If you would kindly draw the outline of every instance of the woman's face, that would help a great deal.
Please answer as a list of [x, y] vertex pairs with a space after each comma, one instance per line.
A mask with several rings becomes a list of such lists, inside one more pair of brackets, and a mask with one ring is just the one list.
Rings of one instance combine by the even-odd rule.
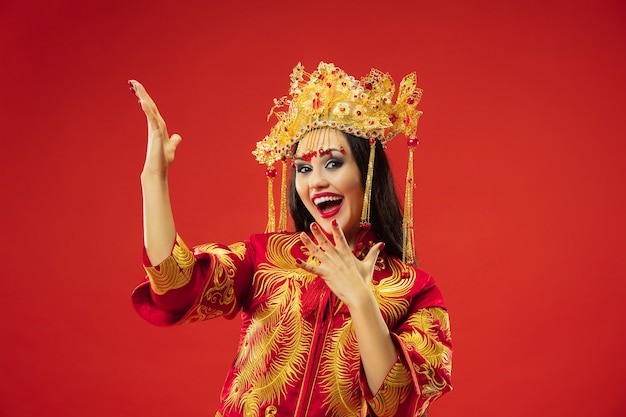
[[330, 234], [332, 220], [336, 219], [343, 231], [350, 246], [354, 244], [359, 228], [364, 195], [364, 191], [361, 181], [361, 174], [352, 154], [347, 140], [343, 133], [334, 129], [325, 128], [312, 131], [305, 135], [299, 144], [294, 159], [296, 177], [295, 182], [296, 190], [300, 198], [317, 223]]

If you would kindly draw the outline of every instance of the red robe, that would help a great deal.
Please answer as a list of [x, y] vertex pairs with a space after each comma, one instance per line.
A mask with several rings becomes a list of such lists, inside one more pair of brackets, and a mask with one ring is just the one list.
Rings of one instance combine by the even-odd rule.
[[[349, 311], [320, 279], [297, 267], [295, 260], [311, 258], [296, 233], [254, 234], [249, 241], [229, 245], [207, 244], [189, 250], [178, 235], [171, 255], [157, 266], [146, 266], [147, 279], [133, 291], [132, 301], [139, 315], [154, 325], [182, 324], [222, 316], [230, 319], [241, 313], [242, 325], [238, 351], [222, 391], [220, 408], [215, 417], [308, 416], [420, 416], [431, 402], [450, 390], [451, 340], [448, 316], [440, 292], [431, 277], [417, 268], [409, 267], [383, 251], [378, 258], [373, 276], [372, 289], [397, 350], [397, 359], [377, 393], [371, 394], [361, 365], [359, 351]], [[355, 255], [362, 258], [376, 241], [374, 234], [364, 229], [357, 239]]]

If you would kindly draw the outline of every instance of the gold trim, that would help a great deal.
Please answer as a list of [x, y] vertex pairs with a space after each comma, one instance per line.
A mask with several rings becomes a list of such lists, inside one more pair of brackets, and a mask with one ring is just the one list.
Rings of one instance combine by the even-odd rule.
[[186, 246], [181, 237], [177, 233], [175, 243], [171, 255], [158, 265], [144, 268], [149, 279], [151, 287], [154, 293], [158, 295], [165, 295], [168, 291], [177, 289], [182, 287], [189, 283], [195, 263], [195, 259], [191, 250]]

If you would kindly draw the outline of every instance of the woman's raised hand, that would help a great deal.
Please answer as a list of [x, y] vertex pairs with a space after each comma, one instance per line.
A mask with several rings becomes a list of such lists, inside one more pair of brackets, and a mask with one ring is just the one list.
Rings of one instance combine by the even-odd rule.
[[169, 137], [165, 123], [159, 112], [155, 103], [140, 83], [134, 80], [130, 80], [129, 85], [134, 92], [147, 118], [148, 132], [148, 139], [146, 157], [141, 177], [144, 212], [144, 243], [147, 255], [152, 264], [156, 265], [169, 256], [176, 237], [176, 230], [169, 195], [167, 172], [170, 165], [174, 159], [176, 149], [182, 139], [179, 135], [173, 135]]
[[135, 80], [129, 80], [129, 84], [138, 99], [142, 109], [146, 115], [148, 128], [148, 138], [146, 158], [143, 170], [143, 174], [148, 175], [155, 175], [166, 176], [169, 165], [173, 162], [175, 155], [175, 150], [182, 140], [180, 135], [174, 134], [170, 137], [164, 120], [160, 114], [156, 105], [145, 89], [142, 84]]

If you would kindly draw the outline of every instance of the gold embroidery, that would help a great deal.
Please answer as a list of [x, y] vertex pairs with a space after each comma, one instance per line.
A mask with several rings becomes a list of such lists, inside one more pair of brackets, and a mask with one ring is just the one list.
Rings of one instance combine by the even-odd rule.
[[300, 318], [302, 286], [314, 278], [297, 267], [290, 251], [300, 240], [298, 235], [287, 235], [277, 234], [269, 237], [266, 255], [268, 262], [259, 264], [254, 279], [252, 299], [258, 304], [241, 345], [239, 354], [234, 364], [235, 374], [229, 393], [225, 396], [224, 407], [231, 409], [236, 406], [246, 416], [258, 416], [262, 404], [280, 401], [286, 394], [289, 386], [296, 386], [300, 383], [307, 357], [312, 341], [312, 326]]
[[415, 271], [409, 267], [410, 275], [407, 277], [402, 277], [402, 273], [404, 269], [404, 265], [396, 258], [388, 258], [390, 273], [389, 277], [381, 279], [377, 285], [372, 285], [372, 289], [380, 308], [382, 314], [388, 324], [392, 323], [396, 323], [407, 313], [409, 306], [409, 301], [406, 297], [413, 287], [416, 277]]
[[[356, 381], [360, 366], [360, 358], [357, 341], [352, 328], [350, 319], [341, 328], [331, 331], [327, 338], [327, 343], [323, 353], [323, 363], [320, 379], [323, 393], [328, 394], [323, 404], [332, 410], [331, 415], [357, 415], [360, 407], [360, 390]], [[403, 264], [395, 258], [389, 258], [389, 276], [381, 279], [377, 284], [372, 284], [372, 289], [382, 314], [388, 324], [394, 324], [407, 314], [409, 303], [406, 297], [413, 287], [416, 277], [415, 271], [407, 278], [402, 278]], [[394, 409], [409, 395], [411, 379], [407, 369], [401, 364], [396, 364], [385, 381], [386, 388], [383, 394], [377, 396], [379, 408], [374, 410], [384, 410], [386, 415], [389, 409]], [[383, 262], [378, 270], [386, 270]]]
[[[204, 294], [204, 298], [211, 304], [228, 305], [232, 304], [234, 309], [234, 287], [233, 282], [236, 271], [235, 261], [229, 255], [233, 252], [241, 259], [245, 252], [245, 245], [240, 244], [238, 245], [231, 245], [228, 250], [215, 247], [215, 245], [205, 246], [202, 249], [218, 258], [218, 268], [215, 269], [215, 273], [211, 277], [213, 284], [208, 291]], [[235, 248], [236, 252], [231, 249]]]
[[417, 351], [431, 367], [438, 368], [443, 367], [449, 375], [451, 368], [451, 349], [439, 340], [450, 341], [450, 333], [449, 318], [446, 310], [438, 307], [431, 307], [418, 310], [408, 318], [407, 323], [416, 330], [408, 334], [402, 336], [408, 349]]
[[163, 295], [169, 291], [180, 288], [189, 283], [195, 262], [193, 254], [187, 247], [180, 236], [176, 234], [176, 241], [171, 255], [158, 265], [145, 268], [151, 287], [155, 294], [159, 295]]
[[322, 387], [322, 392], [327, 395], [322, 406], [332, 415], [357, 415], [360, 407], [360, 390], [356, 380], [360, 366], [360, 356], [355, 335], [352, 329], [351, 320], [347, 320], [341, 328], [335, 329], [327, 335], [327, 346], [322, 355], [322, 366], [320, 372], [320, 380]]
[[412, 388], [412, 378], [410, 373], [403, 363], [398, 361], [393, 366], [386, 378], [383, 385], [378, 392], [370, 404], [376, 415], [396, 415], [398, 406], [408, 398]]
[[[277, 410], [273, 404], [279, 403], [291, 388], [300, 385], [310, 352], [313, 336], [313, 326], [300, 317], [302, 292], [315, 278], [296, 267], [292, 252], [300, 241], [297, 235], [276, 234], [269, 237], [266, 254], [267, 262], [259, 264], [252, 287], [250, 311], [254, 312], [241, 344], [239, 354], [233, 366], [234, 375], [223, 403], [227, 410], [236, 410], [247, 417], [274, 416]], [[323, 397], [323, 405], [328, 411], [328, 415], [358, 415], [362, 405], [358, 379], [360, 363], [357, 343], [349, 317], [341, 327], [330, 331], [325, 340], [318, 377], [319, 389]], [[450, 348], [436, 340], [449, 340], [449, 325], [446, 311], [438, 308], [421, 309], [409, 317], [407, 324], [415, 328], [413, 332], [401, 335], [408, 349], [418, 351], [425, 359], [425, 364], [413, 365], [421, 380], [427, 381], [422, 390], [423, 400], [427, 402], [419, 409], [424, 410], [431, 401], [441, 395], [447, 382], [437, 374], [443, 369], [450, 372]], [[409, 276], [402, 277], [403, 267], [399, 260], [390, 257], [388, 267], [380, 265], [389, 275], [371, 286], [386, 322], [394, 325], [406, 316], [410, 304], [407, 298], [416, 280], [416, 272], [409, 268]], [[399, 360], [390, 371], [383, 385], [370, 405], [378, 415], [397, 413], [397, 407], [408, 398], [412, 389], [410, 370]], [[238, 248], [231, 248], [233, 254]]]
[[[430, 403], [441, 396], [448, 383], [451, 371], [452, 352], [448, 344], [442, 343], [451, 341], [449, 318], [447, 310], [437, 307], [423, 308], [410, 316], [407, 323], [417, 330], [402, 336], [408, 350], [415, 350], [424, 358], [425, 362], [421, 364], [412, 364], [416, 372], [423, 380], [421, 394], [425, 401], [418, 412], [423, 413]], [[443, 371], [444, 377], [438, 377], [437, 373]]]
[[[207, 281], [208, 285], [202, 297], [208, 302], [209, 306], [202, 303], [198, 304], [195, 311], [187, 316], [185, 322], [189, 322], [208, 319], [230, 314], [237, 308], [234, 291], [234, 279], [236, 272], [235, 260], [230, 255], [234, 255], [241, 260], [245, 258], [246, 248], [245, 243], [239, 242], [231, 245], [226, 249], [216, 244], [207, 244], [196, 247], [197, 249], [212, 255], [216, 258], [211, 274]], [[225, 309], [221, 309], [210, 307], [219, 305], [228, 307]]]

